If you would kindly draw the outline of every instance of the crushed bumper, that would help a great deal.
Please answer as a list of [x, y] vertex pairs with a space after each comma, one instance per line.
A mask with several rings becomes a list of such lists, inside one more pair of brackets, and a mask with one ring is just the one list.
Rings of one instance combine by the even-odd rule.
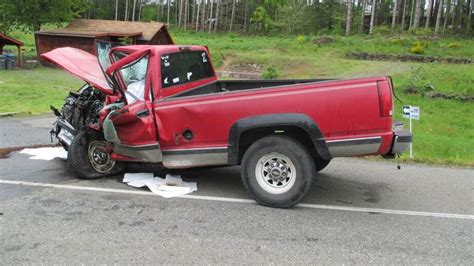
[[392, 147], [390, 153], [391, 154], [393, 155], [401, 153], [409, 148], [409, 147], [412, 142], [413, 137], [412, 133], [406, 130], [400, 130], [398, 131], [394, 131], [393, 133], [394, 135]]
[[52, 137], [53, 136], [54, 136], [59, 139], [59, 140], [62, 144], [66, 146], [70, 146], [74, 137], [78, 132], [72, 125], [63, 118], [62, 117], [58, 117], [54, 124], [54, 126], [50, 133]]

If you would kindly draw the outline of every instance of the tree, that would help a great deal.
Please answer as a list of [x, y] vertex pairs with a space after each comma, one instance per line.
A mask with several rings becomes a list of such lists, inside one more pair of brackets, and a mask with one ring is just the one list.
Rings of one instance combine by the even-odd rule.
[[411, 10], [410, 15], [409, 28], [410, 30], [413, 26], [413, 19], [415, 11], [414, 12], [415, 8], [415, 1], [417, 0], [411, 0]]
[[214, 32], [218, 31], [217, 30], [218, 25], [219, 21], [220, 5], [220, 1], [218, 0], [216, 2], [216, 15], [214, 27]]
[[132, 15], [132, 21], [135, 21], [136, 11], [136, 1], [138, 0], [133, 0], [133, 4]]
[[421, 0], [415, 0], [415, 11], [413, 24], [413, 28], [419, 28], [421, 16]]
[[375, 21], [375, 16], [376, 4], [376, 0], [374, 0], [372, 1], [371, 14], [371, 18], [370, 23], [369, 34], [370, 36], [373, 32], [374, 25]]
[[232, 7], [231, 16], [230, 23], [229, 32], [233, 31], [232, 30], [234, 20], [235, 12], [235, 8], [236, 0], [232, 0]]
[[167, 0], [167, 23], [169, 26], [170, 20], [170, 0]]
[[403, 0], [403, 10], [402, 19], [401, 30], [403, 31], [405, 28], [406, 12], [407, 0]]
[[361, 15], [361, 19], [359, 29], [359, 33], [362, 33], [364, 30], [365, 15], [365, 11], [367, 3], [368, 0], [362, 0]]
[[184, 1], [182, 0], [181, 0], [179, 6], [178, 24], [178, 29], [181, 25], [183, 14], [183, 5]]
[[430, 24], [431, 15], [433, 7], [433, 0], [427, 0], [428, 2], [428, 8], [427, 12], [425, 28], [429, 28]]
[[125, 0], [125, 9], [124, 20], [127, 21], [128, 21], [128, 10], [129, 0]]
[[394, 29], [396, 24], [398, 13], [398, 6], [400, 1], [399, 0], [395, 0], [393, 7], [392, 14], [392, 20], [391, 31], [393, 32]]
[[184, 15], [183, 28], [186, 30], [188, 22], [189, 6], [189, 1], [187, 0], [185, 0], [184, 9]]
[[352, 23], [352, 13], [353, 5], [352, 1], [354, 0], [348, 0], [347, 3], [347, 9], [346, 24], [346, 28], [345, 35], [348, 36], [350, 35]]
[[212, 25], [213, 17], [212, 19], [213, 11], [213, 6], [214, 0], [210, 0], [211, 4], [210, 6], [209, 19], [209, 32], [210, 34], [212, 29]]
[[202, 3], [198, 3], [197, 5], [196, 16], [196, 20], [195, 31], [198, 31], [199, 25], [199, 16], [200, 8], [200, 4], [204, 4]]
[[265, 8], [262, 6], [258, 6], [253, 13], [252, 17], [250, 21], [252, 23], [256, 25], [256, 30], [259, 31], [263, 32], [265, 34], [269, 32], [272, 23], [271, 19]]
[[115, 0], [115, 20], [118, 20], [118, 0]]
[[37, 0], [33, 1], [29, 0], [3, 0], [2, 15], [0, 18], [0, 26], [1, 30], [7, 32], [14, 27], [19, 28], [26, 31], [31, 30], [36, 31], [40, 30], [41, 26], [46, 23], [59, 24], [72, 20], [73, 18], [80, 17], [80, 13], [84, 12], [88, 9], [89, 1], [85, 0]]
[[443, 0], [440, 0], [439, 6], [437, 14], [436, 23], [434, 33], [436, 35], [438, 35], [439, 30], [441, 21], [441, 19], [443, 12]]
[[466, 34], [469, 35], [471, 31], [472, 26], [471, 23], [471, 19], [473, 11], [473, 0], [471, 0], [469, 1], [468, 14], [468, 18], [466, 30]]
[[448, 20], [448, 16], [450, 13], [451, 5], [451, 1], [453, 0], [447, 0], [447, 7], [444, 20], [443, 30], [443, 34], [444, 34], [446, 29]]

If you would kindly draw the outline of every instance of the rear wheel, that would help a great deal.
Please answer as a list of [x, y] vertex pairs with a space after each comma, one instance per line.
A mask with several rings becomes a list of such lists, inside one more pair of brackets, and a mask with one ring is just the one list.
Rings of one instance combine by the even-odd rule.
[[291, 138], [284, 136], [270, 136], [261, 139], [252, 144], [247, 150], [242, 160], [241, 174], [243, 183], [252, 198], [262, 205], [281, 208], [288, 208], [293, 206], [300, 202], [308, 192], [311, 185], [312, 177], [315, 171], [314, 162], [308, 150], [300, 143]]
[[111, 159], [110, 153], [106, 150], [108, 143], [105, 141], [100, 133], [93, 131], [82, 131], [76, 135], [69, 148], [68, 155], [68, 161], [73, 172], [76, 176], [82, 179], [94, 179], [121, 173], [124, 169], [124, 165]]

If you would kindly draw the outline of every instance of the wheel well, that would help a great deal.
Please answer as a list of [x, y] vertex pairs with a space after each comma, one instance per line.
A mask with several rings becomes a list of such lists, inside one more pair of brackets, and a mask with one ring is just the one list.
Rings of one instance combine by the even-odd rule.
[[288, 136], [300, 142], [304, 147], [308, 147], [310, 152], [313, 157], [318, 156], [314, 145], [310, 137], [307, 132], [303, 129], [299, 127], [295, 126], [268, 126], [270, 127], [265, 127], [247, 130], [242, 132], [239, 138], [238, 157], [238, 164], [240, 164], [243, 157], [248, 148], [256, 141], [264, 137], [271, 135], [281, 135]]

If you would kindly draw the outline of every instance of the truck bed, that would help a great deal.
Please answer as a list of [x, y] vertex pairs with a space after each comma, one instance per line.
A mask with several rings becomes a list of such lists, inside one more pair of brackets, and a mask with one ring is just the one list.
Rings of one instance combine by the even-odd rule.
[[221, 80], [180, 93], [179, 93], [169, 98], [175, 98], [193, 96], [216, 93], [230, 91], [234, 91], [255, 89], [273, 87], [305, 83], [309, 83], [327, 81], [332, 79], [283, 79], [279, 80]]

